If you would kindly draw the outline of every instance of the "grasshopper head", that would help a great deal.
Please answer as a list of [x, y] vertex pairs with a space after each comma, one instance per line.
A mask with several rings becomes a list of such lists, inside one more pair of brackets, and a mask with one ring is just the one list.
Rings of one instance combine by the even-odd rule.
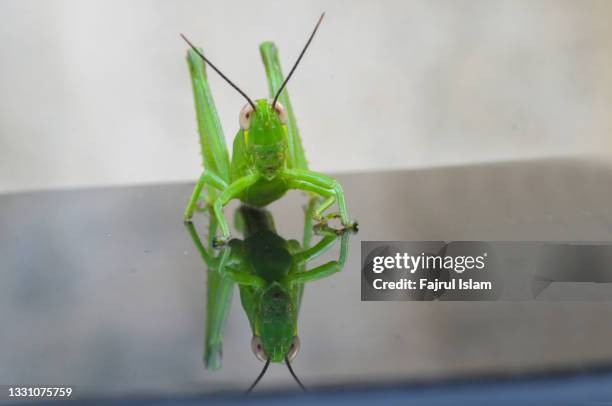
[[252, 340], [252, 349], [255, 355], [260, 359], [264, 361], [269, 360], [276, 363], [284, 361], [286, 356], [290, 361], [296, 356], [299, 349], [299, 338], [295, 335], [296, 327], [296, 319], [295, 314], [289, 294], [279, 283], [272, 283], [264, 293], [258, 310], [257, 321], [257, 329], [260, 335], [255, 335]]
[[270, 100], [261, 99], [256, 101], [256, 110], [248, 102], [240, 113], [240, 124], [244, 134], [248, 156], [252, 159], [252, 163], [263, 176], [270, 179], [274, 177], [285, 162], [287, 150], [287, 129], [286, 125], [287, 117], [287, 113], [284, 107], [277, 101], [273, 107]]

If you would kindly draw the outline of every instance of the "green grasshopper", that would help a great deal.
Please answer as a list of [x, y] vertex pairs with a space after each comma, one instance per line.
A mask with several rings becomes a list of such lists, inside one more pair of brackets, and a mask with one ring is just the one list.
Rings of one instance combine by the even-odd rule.
[[[223, 332], [232, 297], [234, 285], [239, 285], [242, 306], [248, 317], [252, 333], [251, 347], [256, 357], [265, 362], [265, 366], [248, 391], [252, 390], [266, 372], [270, 362], [285, 362], [293, 378], [304, 388], [291, 367], [291, 362], [299, 352], [300, 342], [297, 332], [297, 321], [305, 283], [330, 276], [343, 268], [348, 254], [348, 232], [335, 230], [323, 225], [317, 228], [324, 235], [317, 244], [310, 247], [313, 227], [312, 214], [316, 199], [312, 199], [306, 211], [302, 246], [297, 240], [287, 240], [277, 234], [271, 214], [265, 210], [243, 205], [236, 211], [237, 229], [242, 229], [244, 240], [232, 239], [219, 251], [214, 248], [213, 240], [217, 225], [214, 217], [209, 224], [209, 248], [204, 247], [192, 223], [186, 223], [190, 235], [208, 268], [207, 279], [206, 333], [204, 352], [204, 362], [207, 369], [214, 370], [221, 367]], [[339, 237], [341, 241], [339, 259], [307, 270], [307, 263], [322, 254], [335, 244]]]
[[[204, 200], [219, 224], [222, 237], [215, 241], [219, 246], [230, 240], [229, 226], [223, 214], [223, 206], [236, 197], [246, 204], [258, 207], [263, 207], [279, 199], [290, 189], [299, 189], [325, 199], [313, 213], [314, 219], [322, 223], [330, 218], [339, 217], [344, 228], [356, 228], [356, 224], [349, 220], [344, 194], [339, 183], [331, 177], [309, 170], [288, 94], [285, 88], [313, 38], [323, 18], [323, 12], [289, 74], [284, 80], [276, 47], [271, 41], [260, 44], [260, 51], [265, 67], [271, 99], [252, 100], [205, 57], [185, 36], [181, 35], [191, 48], [187, 55], [195, 101], [204, 170], [195, 187], [184, 213], [186, 222], [191, 219], [199, 201]], [[239, 117], [240, 129], [234, 139], [231, 163], [205, 71], [206, 63], [246, 99], [247, 103], [241, 111]], [[338, 206], [338, 213], [323, 215], [335, 202]], [[209, 193], [202, 193], [205, 185]]]

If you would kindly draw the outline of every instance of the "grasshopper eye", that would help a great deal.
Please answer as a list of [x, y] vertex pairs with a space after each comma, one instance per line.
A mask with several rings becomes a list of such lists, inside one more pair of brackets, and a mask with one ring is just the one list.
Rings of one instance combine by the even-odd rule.
[[253, 108], [248, 102], [241, 110], [239, 116], [239, 121], [240, 127], [244, 130], [245, 130], [249, 129], [250, 125], [251, 118], [253, 114]]
[[281, 103], [277, 101], [274, 106], [274, 108], [277, 114], [281, 123], [286, 124], [288, 116], [287, 112], [285, 108]]
[[300, 340], [298, 336], [294, 336], [293, 339], [292, 343], [288, 352], [287, 357], [291, 363], [295, 357], [296, 357], [300, 349]]
[[265, 362], [268, 358], [266, 353], [265, 353], [261, 339], [259, 336], [253, 336], [251, 343], [251, 347], [252, 351], [257, 358], [261, 361]]

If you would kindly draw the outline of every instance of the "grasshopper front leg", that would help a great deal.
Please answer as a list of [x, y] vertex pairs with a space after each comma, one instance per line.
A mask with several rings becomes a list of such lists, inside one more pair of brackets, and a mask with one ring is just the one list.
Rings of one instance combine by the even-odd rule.
[[228, 223], [223, 213], [223, 207], [231, 200], [237, 197], [246, 189], [257, 181], [260, 176], [257, 174], [251, 174], [238, 179], [232, 183], [219, 194], [213, 203], [213, 213], [219, 224], [222, 237], [216, 240], [216, 245], [222, 245], [228, 242], [230, 237], [230, 232]]
[[319, 221], [323, 220], [323, 213], [332, 205], [337, 202], [340, 217], [342, 224], [345, 228], [352, 228], [356, 227], [356, 223], [350, 221], [348, 215], [344, 194], [341, 186], [336, 180], [326, 175], [306, 170], [292, 169], [287, 169], [284, 174], [289, 183], [289, 188], [303, 190], [318, 194], [327, 199], [314, 211], [313, 216], [315, 220]]
[[228, 188], [227, 184], [224, 180], [217, 176], [213, 173], [209, 171], [205, 170], [198, 181], [193, 191], [190, 199], [184, 213], [184, 220], [189, 221], [192, 217], [201, 193], [204, 186], [206, 185], [211, 186], [215, 188], [220, 191], [222, 191]]

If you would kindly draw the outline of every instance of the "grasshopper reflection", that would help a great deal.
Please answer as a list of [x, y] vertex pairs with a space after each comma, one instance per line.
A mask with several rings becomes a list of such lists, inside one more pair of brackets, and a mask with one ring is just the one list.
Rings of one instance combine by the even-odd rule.
[[[303, 387], [291, 368], [291, 362], [298, 353], [300, 345], [298, 334], [297, 321], [305, 283], [325, 278], [341, 270], [345, 263], [348, 252], [349, 232], [322, 226], [315, 228], [322, 237], [317, 243], [311, 246], [313, 226], [310, 212], [318, 202], [313, 198], [306, 212], [302, 245], [295, 239], [286, 240], [277, 233], [272, 216], [267, 210], [242, 205], [236, 212], [236, 228], [243, 233], [243, 239], [231, 239], [228, 244], [220, 249], [213, 247], [217, 224], [214, 217], [210, 217], [208, 247], [203, 245], [193, 225], [186, 222], [187, 228], [208, 269], [207, 276], [207, 299], [204, 362], [207, 369], [214, 370], [221, 367], [223, 332], [231, 301], [234, 285], [238, 285], [242, 306], [247, 315], [253, 335], [251, 343], [253, 354], [265, 363], [264, 369], [249, 390], [253, 388], [266, 371], [270, 363], [286, 363], [293, 377]], [[340, 251], [338, 259], [309, 269], [306, 264], [331, 248], [339, 239]]]

